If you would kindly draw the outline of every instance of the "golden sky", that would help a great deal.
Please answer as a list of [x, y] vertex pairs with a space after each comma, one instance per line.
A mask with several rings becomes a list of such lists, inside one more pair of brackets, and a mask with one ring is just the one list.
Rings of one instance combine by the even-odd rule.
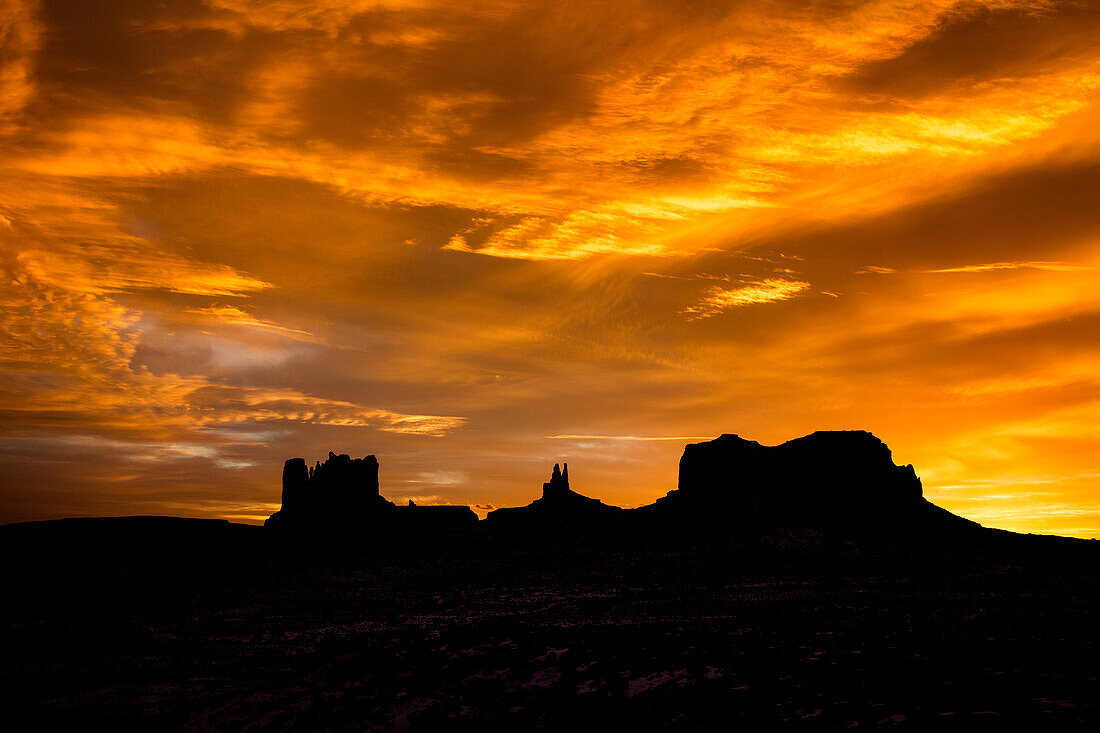
[[898, 463], [914, 463], [931, 501], [984, 524], [1018, 530], [1100, 537], [1100, 2], [1075, 2], [779, 2], [469, 2], [330, 0], [5, 1], [0, 21], [0, 522], [110, 513], [215, 516], [257, 523], [278, 507], [281, 461], [336, 452], [379, 455], [383, 493], [392, 500], [498, 506], [528, 503], [556, 460], [569, 460], [574, 489], [626, 507], [648, 503], [674, 487], [682, 445], [728, 432], [773, 445], [818, 429], [869, 429], [889, 444]]

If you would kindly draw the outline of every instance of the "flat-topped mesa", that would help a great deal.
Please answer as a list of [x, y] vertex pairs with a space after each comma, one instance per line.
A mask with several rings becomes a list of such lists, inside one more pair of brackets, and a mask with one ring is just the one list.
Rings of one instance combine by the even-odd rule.
[[653, 508], [672, 509], [699, 517], [711, 514], [735, 525], [786, 526], [867, 526], [924, 520], [936, 512], [953, 517], [923, 500], [921, 483], [911, 465], [895, 466], [889, 448], [873, 434], [862, 431], [821, 431], [771, 447], [728, 434], [708, 442], [687, 445], [680, 462], [679, 489], [658, 502]]

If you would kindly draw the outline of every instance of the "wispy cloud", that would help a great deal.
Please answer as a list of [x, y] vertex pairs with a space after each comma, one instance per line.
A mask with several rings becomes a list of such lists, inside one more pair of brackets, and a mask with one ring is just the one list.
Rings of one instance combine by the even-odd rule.
[[730, 308], [781, 301], [799, 296], [809, 289], [810, 283], [802, 281], [773, 278], [769, 278], [738, 287], [730, 288], [715, 286], [708, 290], [706, 296], [697, 304], [684, 309], [683, 313], [691, 316], [690, 320], [713, 317]]
[[1100, 269], [1094, 266], [1090, 266], [1056, 262], [1000, 262], [970, 265], [947, 268], [925, 270], [922, 272], [931, 274], [950, 273], [972, 273], [1005, 270], [1017, 270], [1021, 269], [1040, 270], [1060, 272], [1068, 272]]
[[325, 399], [305, 394], [295, 390], [252, 387], [233, 387], [210, 384], [196, 389], [188, 395], [184, 410], [199, 410], [196, 418], [202, 425], [241, 422], [291, 421], [319, 425], [350, 427], [373, 427], [386, 432], [439, 437], [462, 426], [466, 421], [464, 417], [410, 414], [368, 407], [348, 401]]
[[268, 283], [226, 266], [201, 263], [182, 257], [142, 251], [142, 247], [135, 243], [127, 247], [84, 245], [57, 249], [53, 251], [27, 250], [19, 252], [17, 256], [23, 268], [39, 281], [73, 292], [103, 294], [142, 290], [161, 290], [173, 293], [189, 295], [242, 297], [272, 287]]
[[[465, 424], [464, 417], [406, 413], [366, 406], [351, 401], [320, 398], [294, 388], [236, 385], [201, 374], [158, 373], [135, 363], [142, 336], [142, 317], [106, 295], [93, 292], [74, 292], [19, 259], [9, 273], [12, 286], [0, 293], [0, 303], [5, 306], [0, 317], [0, 384], [8, 386], [0, 400], [0, 410], [19, 415], [23, 427], [40, 427], [73, 423], [100, 429], [157, 436], [187, 445], [186, 435], [220, 424], [281, 421], [330, 426], [371, 427], [385, 432], [438, 437]], [[232, 307], [199, 312], [255, 325], [249, 314]]]
[[316, 343], [322, 342], [315, 335], [307, 331], [282, 326], [273, 322], [260, 319], [249, 313], [234, 306], [217, 305], [187, 310], [219, 324], [255, 328], [299, 340]]
[[712, 439], [716, 436], [653, 436], [619, 435], [577, 434], [546, 435], [546, 439], [557, 440], [576, 440], [580, 441], [591, 440], [624, 441], [646, 442], [665, 441], [672, 441], [677, 442]]

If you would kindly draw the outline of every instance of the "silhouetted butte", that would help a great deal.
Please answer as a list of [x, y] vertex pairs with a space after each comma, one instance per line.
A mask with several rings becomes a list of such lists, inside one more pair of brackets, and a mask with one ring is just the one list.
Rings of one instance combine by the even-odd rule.
[[889, 448], [873, 434], [863, 431], [821, 431], [771, 447], [730, 434], [706, 442], [687, 445], [680, 461], [678, 489], [637, 512], [673, 519], [725, 524], [731, 528], [804, 527], [858, 529], [883, 529], [929, 525], [976, 529], [979, 525], [945, 511], [924, 499], [922, 485], [912, 465], [896, 466]]
[[570, 489], [568, 475], [568, 464], [564, 464], [564, 470], [555, 463], [550, 481], [543, 484], [543, 496], [524, 507], [501, 508], [490, 512], [486, 518], [494, 525], [521, 522], [533, 522], [566, 524], [585, 523], [604, 520], [620, 515], [624, 510], [618, 507], [607, 505], [596, 499], [584, 496]]
[[333, 530], [348, 532], [361, 528], [383, 529], [403, 527], [419, 527], [460, 526], [475, 523], [478, 517], [468, 506], [416, 506], [410, 501], [409, 506], [397, 507], [379, 494], [379, 465], [375, 455], [353, 460], [349, 455], [330, 452], [327, 461], [308, 468], [303, 458], [288, 459], [284, 465], [282, 479], [282, 507], [265, 522], [266, 526], [292, 533], [306, 532], [317, 533]]

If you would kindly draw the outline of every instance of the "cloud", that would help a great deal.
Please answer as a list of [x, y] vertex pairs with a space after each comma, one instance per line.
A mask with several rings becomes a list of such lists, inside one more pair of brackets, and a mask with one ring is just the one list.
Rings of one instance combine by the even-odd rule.
[[845, 82], [864, 93], [898, 96], [913, 99], [939, 93], [946, 89], [964, 93], [984, 84], [1013, 84], [1019, 79], [1050, 73], [1066, 65], [1073, 65], [1092, 57], [1091, 31], [1100, 20], [1096, 8], [1086, 3], [1006, 3], [984, 4], [959, 4], [943, 15], [932, 32], [905, 48], [903, 53], [867, 62], [846, 78]]
[[142, 435], [151, 440], [173, 436], [184, 443], [208, 427], [224, 424], [281, 421], [348, 427], [372, 427], [381, 431], [413, 435], [440, 436], [463, 425], [465, 418], [399, 412], [313, 396], [294, 389], [231, 385], [200, 374], [156, 373], [134, 362], [143, 329], [155, 328], [136, 313], [100, 293], [74, 291], [38, 274], [23, 258], [16, 258], [7, 276], [13, 285], [2, 299], [6, 311], [2, 321], [3, 347], [0, 377], [8, 389], [0, 404], [0, 412], [17, 418], [22, 428], [37, 427], [61, 428], [69, 422], [117, 434]]
[[34, 76], [35, 57], [40, 47], [41, 30], [34, 19], [34, 3], [19, 0], [11, 0], [0, 12], [0, 48], [5, 49], [0, 59], [0, 135], [13, 134], [23, 127], [22, 112], [35, 93]]
[[948, 268], [925, 270], [924, 272], [933, 274], [946, 273], [966, 273], [985, 272], [1001, 270], [1009, 270], [1028, 269], [1070, 272], [1080, 270], [1092, 270], [1097, 268], [1092, 266], [1076, 265], [1066, 263], [1050, 262], [997, 262], [984, 264], [969, 265]]
[[[520, 218], [479, 241], [452, 231], [452, 249], [511, 258], [570, 259], [610, 254], [675, 255], [691, 247], [676, 233], [713, 215], [787, 204], [788, 195], [805, 184], [803, 168], [828, 163], [851, 167], [873, 165], [887, 158], [913, 158], [910, 175], [921, 176], [920, 159], [961, 158], [1036, 135], [1079, 107], [1096, 80], [1086, 48], [1060, 49], [1066, 62], [995, 89], [980, 88], [962, 102], [947, 94], [904, 106], [869, 107], [829, 82], [875, 59], [890, 59], [958, 21], [958, 7], [947, 2], [854, 11], [767, 6], [683, 14], [649, 3], [575, 9], [605, 41], [586, 44], [559, 15], [504, 3], [473, 14], [442, 6], [263, 7], [233, 3], [214, 11], [181, 6], [161, 15], [151, 8], [130, 19], [120, 12], [97, 18], [97, 32], [89, 35], [87, 18], [51, 7], [46, 98], [71, 101], [73, 90], [94, 87], [109, 98], [74, 109], [65, 124], [37, 131], [34, 146], [8, 164], [38, 175], [155, 176], [227, 167], [316, 181], [363, 199], [467, 207]], [[1015, 13], [1014, 4], [988, 3], [981, 12], [997, 18]], [[133, 26], [159, 43], [135, 45]], [[984, 28], [995, 39], [1016, 26]], [[311, 22], [322, 36], [302, 33]], [[128, 93], [142, 88], [141, 104]], [[92, 71], [74, 78], [70, 68]]]
[[191, 309], [186, 312], [196, 314], [219, 324], [254, 328], [299, 340], [315, 343], [319, 342], [316, 336], [306, 331], [285, 327], [269, 321], [262, 320], [247, 312], [234, 306], [215, 305], [202, 308]]
[[806, 291], [811, 286], [808, 282], [775, 278], [770, 278], [739, 287], [731, 288], [715, 286], [708, 290], [706, 296], [697, 304], [684, 309], [683, 313], [691, 315], [692, 320], [713, 317], [730, 308], [781, 301], [796, 297]]
[[546, 439], [557, 440], [577, 440], [582, 441], [589, 440], [634, 441], [648, 442], [653, 441], [672, 441], [676, 442], [709, 440], [716, 436], [647, 436], [625, 435], [603, 435], [581, 434], [546, 435]]
[[303, 394], [294, 390], [214, 385], [201, 385], [188, 394], [181, 409], [196, 413], [195, 422], [200, 426], [222, 423], [288, 421], [319, 425], [347, 427], [373, 427], [386, 432], [439, 437], [459, 427], [466, 421], [464, 417], [406, 414], [383, 409], [369, 408], [347, 401], [326, 399]]
[[130, 253], [121, 247], [86, 245], [80, 249], [47, 251], [27, 250], [18, 253], [17, 257], [26, 273], [38, 281], [71, 292], [90, 294], [104, 294], [138, 290], [164, 290], [173, 293], [210, 296], [244, 296], [267, 288], [271, 285], [229, 267], [190, 262], [185, 259], [157, 253]]

